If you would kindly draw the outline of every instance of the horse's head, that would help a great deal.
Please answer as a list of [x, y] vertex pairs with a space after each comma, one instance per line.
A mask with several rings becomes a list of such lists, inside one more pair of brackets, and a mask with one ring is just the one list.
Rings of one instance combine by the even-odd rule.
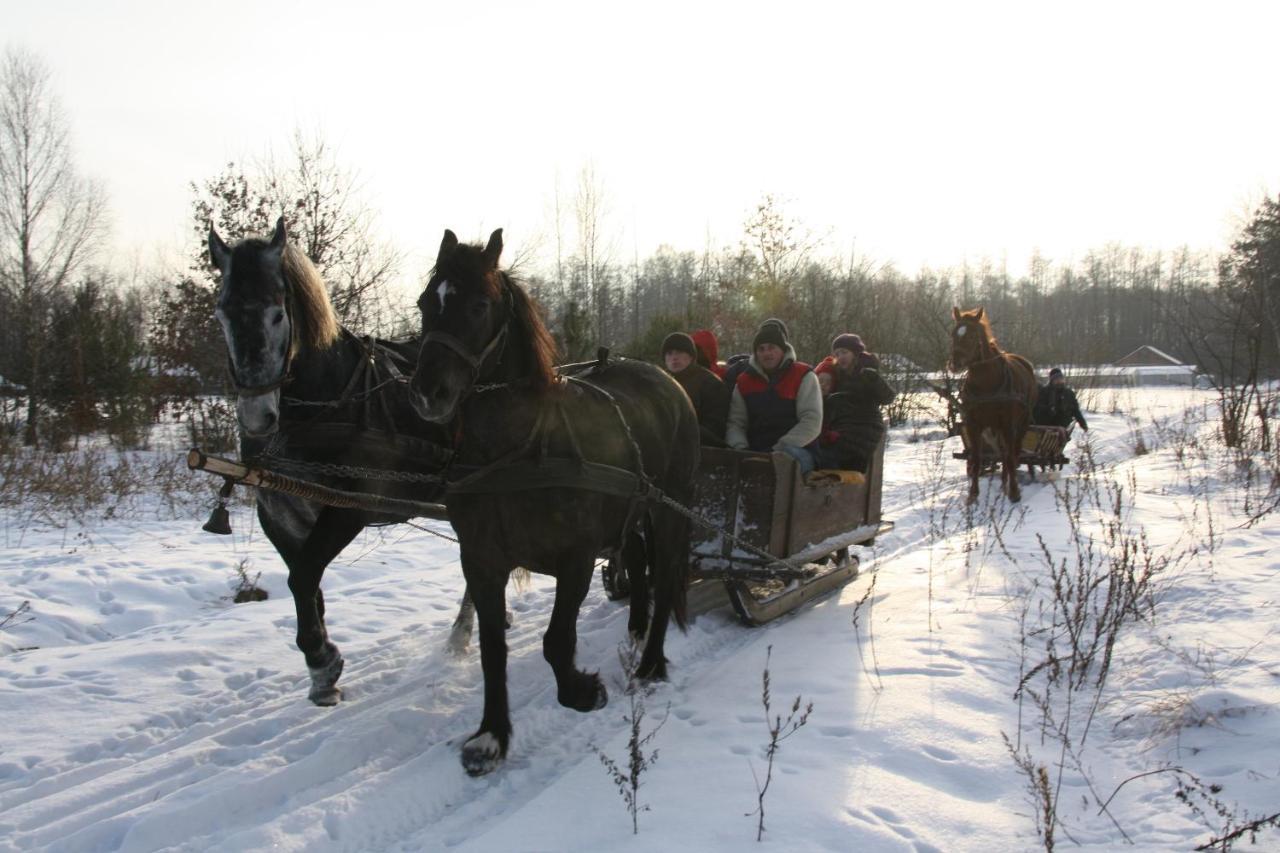
[[240, 427], [245, 434], [258, 437], [274, 433], [278, 427], [280, 386], [287, 377], [293, 344], [293, 322], [288, 309], [288, 291], [283, 260], [286, 244], [285, 222], [281, 216], [269, 242], [251, 237], [230, 248], [210, 226], [209, 249], [211, 260], [221, 273], [221, 285], [215, 314], [222, 327], [228, 349], [231, 378], [239, 393], [237, 410]]
[[507, 340], [513, 302], [498, 268], [502, 247], [502, 229], [493, 232], [485, 246], [460, 244], [452, 231], [446, 230], [439, 251], [435, 268], [418, 302], [422, 320], [423, 341], [411, 386], [411, 400], [419, 415], [428, 421], [441, 422], [451, 419], [459, 404], [479, 378], [488, 376], [502, 355]]
[[955, 324], [951, 338], [951, 350], [949, 368], [954, 371], [963, 371], [972, 364], [993, 354], [995, 343], [983, 306], [966, 312], [953, 307], [953, 317]]

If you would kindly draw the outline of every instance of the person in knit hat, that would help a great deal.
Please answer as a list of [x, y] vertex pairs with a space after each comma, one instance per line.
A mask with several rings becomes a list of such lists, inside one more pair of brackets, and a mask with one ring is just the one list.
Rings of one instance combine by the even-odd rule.
[[815, 468], [815, 461], [811, 450], [822, 428], [822, 396], [817, 378], [810, 366], [797, 360], [784, 322], [767, 319], [758, 329], [753, 341], [751, 358], [736, 380], [730, 406], [727, 440], [731, 447], [766, 452], [784, 452], [796, 459], [802, 473], [807, 474]]
[[824, 425], [815, 454], [816, 463], [823, 468], [848, 469], [866, 472], [871, 458], [885, 431], [881, 408], [893, 400], [897, 392], [879, 375], [879, 359], [867, 351], [862, 339], [857, 334], [843, 333], [832, 340], [832, 357], [834, 361], [832, 392], [824, 402]]
[[1041, 386], [1033, 414], [1033, 419], [1036, 424], [1066, 428], [1075, 420], [1085, 432], [1089, 429], [1073, 390], [1066, 386], [1064, 374], [1060, 368], [1055, 367], [1050, 371], [1048, 385]]
[[691, 336], [682, 332], [676, 332], [667, 336], [662, 345], [662, 355], [665, 368], [681, 386], [689, 397], [698, 416], [702, 444], [712, 446], [723, 447], [730, 399], [730, 393], [717, 376], [696, 362], [698, 349]]
[[[741, 353], [730, 357], [727, 361], [725, 369], [721, 377], [726, 386], [732, 391], [736, 386], [737, 378], [747, 369], [753, 353]], [[767, 326], [775, 326], [781, 330], [782, 337], [789, 340], [789, 330], [784, 321], [776, 318], [771, 318], [764, 321], [760, 328]]]

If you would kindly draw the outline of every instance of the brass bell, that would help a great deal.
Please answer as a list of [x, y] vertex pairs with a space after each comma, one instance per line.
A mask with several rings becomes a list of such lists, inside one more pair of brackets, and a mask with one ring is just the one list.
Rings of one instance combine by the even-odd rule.
[[227, 501], [235, 484], [228, 478], [220, 490], [217, 504], [213, 509], [207, 522], [202, 526], [202, 530], [211, 533], [221, 535], [230, 535], [232, 531], [229, 519], [229, 513], [227, 509]]

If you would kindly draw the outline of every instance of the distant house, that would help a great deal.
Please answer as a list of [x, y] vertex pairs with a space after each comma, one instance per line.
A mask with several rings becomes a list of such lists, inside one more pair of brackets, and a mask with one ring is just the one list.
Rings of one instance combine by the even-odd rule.
[[1155, 367], [1186, 366], [1176, 358], [1152, 346], [1144, 345], [1114, 362], [1115, 367]]
[[1119, 369], [1119, 375], [1128, 380], [1125, 384], [1136, 386], [1191, 386], [1196, 384], [1197, 369], [1195, 365], [1182, 363], [1179, 359], [1150, 345], [1144, 345], [1114, 362], [1114, 367]]

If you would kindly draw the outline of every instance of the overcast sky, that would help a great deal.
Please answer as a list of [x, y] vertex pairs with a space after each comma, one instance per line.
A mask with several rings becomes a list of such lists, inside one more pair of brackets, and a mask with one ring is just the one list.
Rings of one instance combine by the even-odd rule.
[[1280, 4], [1063, 3], [664, 3], [418, 2], [117, 2], [2, 0], [5, 42], [35, 51], [48, 63], [72, 127], [79, 164], [108, 185], [118, 254], [173, 249], [187, 239], [191, 183], [219, 172], [226, 162], [284, 148], [294, 127], [319, 131], [360, 175], [382, 232], [410, 253], [410, 277], [428, 268], [445, 226], [467, 238], [503, 226], [513, 249], [546, 234], [557, 173], [567, 194], [583, 162], [591, 161], [606, 187], [620, 256], [645, 255], [662, 242], [689, 249], [737, 244], [748, 209], [767, 191], [789, 200], [788, 209], [844, 256], [850, 248], [909, 271], [990, 257], [1020, 270], [1034, 247], [1057, 262], [1112, 241], [1155, 247], [1224, 248], [1240, 211], [1280, 183], [1280, 117], [1275, 60]]

